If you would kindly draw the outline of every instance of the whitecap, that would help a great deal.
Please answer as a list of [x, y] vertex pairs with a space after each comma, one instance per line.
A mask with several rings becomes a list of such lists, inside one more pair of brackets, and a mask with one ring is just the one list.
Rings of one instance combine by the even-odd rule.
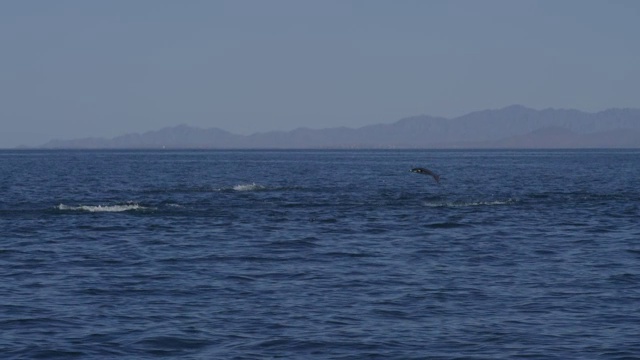
[[261, 185], [259, 185], [255, 183], [250, 183], [252, 184], [240, 184], [233, 186], [233, 190], [238, 191], [253, 191], [265, 189], [265, 187]]
[[60, 204], [56, 207], [60, 210], [67, 211], [76, 211], [99, 212], [119, 212], [137, 210], [141, 210], [148, 209], [147, 207], [141, 206], [139, 204], [131, 203], [133, 204], [117, 205], [89, 205], [69, 206], [64, 204]]

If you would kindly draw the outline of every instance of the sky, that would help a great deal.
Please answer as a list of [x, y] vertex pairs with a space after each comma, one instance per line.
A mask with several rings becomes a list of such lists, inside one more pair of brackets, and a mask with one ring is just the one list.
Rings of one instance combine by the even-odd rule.
[[205, 128], [215, 127], [239, 134], [300, 128], [356, 127], [391, 122], [414, 115], [456, 117], [475, 111], [518, 104], [537, 109], [566, 107], [594, 113], [609, 108], [640, 108], [640, 0], [386, 0], [107, 0], [4, 0], [0, 2], [0, 148], [40, 145], [51, 139], [69, 139], [94, 136], [109, 138], [127, 133], [144, 132], [182, 124]]

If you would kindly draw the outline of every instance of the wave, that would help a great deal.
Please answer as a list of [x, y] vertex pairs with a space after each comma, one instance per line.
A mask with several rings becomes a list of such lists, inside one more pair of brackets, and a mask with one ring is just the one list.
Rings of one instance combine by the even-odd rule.
[[297, 191], [310, 192], [308, 191], [315, 192], [318, 190], [312, 187], [288, 184], [284, 185], [265, 185], [254, 182], [239, 182], [234, 185], [230, 184], [222, 185], [218, 184], [214, 185], [186, 186], [179, 186], [163, 187], [143, 189], [141, 192], [148, 195], [154, 195], [187, 194], [225, 193], [260, 191], [279, 192], [293, 192]]
[[485, 206], [489, 206], [508, 205], [516, 203], [517, 199], [510, 198], [505, 200], [481, 201], [476, 201], [466, 202], [462, 201], [444, 202], [423, 202], [424, 206], [431, 207], [462, 207]]
[[638, 196], [637, 193], [629, 192], [619, 192], [605, 193], [586, 191], [547, 191], [541, 192], [531, 193], [527, 195], [529, 198], [536, 199], [552, 199], [596, 201], [603, 200], [620, 200], [624, 201], [631, 200], [637, 200]]
[[119, 205], [87, 205], [71, 206], [63, 204], [59, 204], [57, 207], [58, 210], [67, 211], [75, 211], [98, 212], [119, 212], [139, 210], [145, 210], [150, 208], [145, 207], [135, 203]]
[[250, 183], [252, 184], [240, 184], [233, 186], [232, 190], [237, 191], [255, 191], [262, 190], [266, 189], [266, 187], [255, 183]]
[[279, 187], [273, 188], [264, 186], [254, 182], [252, 183], [242, 183], [232, 186], [219, 187], [211, 186], [190, 186], [167, 188], [157, 188], [144, 190], [143, 193], [150, 194], [186, 193], [213, 193], [222, 192], [245, 191], [275, 190], [286, 190], [295, 189], [295, 187]]
[[456, 222], [435, 222], [437, 223], [433, 223], [425, 225], [425, 227], [436, 229], [446, 229], [453, 228], [466, 227], [470, 227], [470, 225]]

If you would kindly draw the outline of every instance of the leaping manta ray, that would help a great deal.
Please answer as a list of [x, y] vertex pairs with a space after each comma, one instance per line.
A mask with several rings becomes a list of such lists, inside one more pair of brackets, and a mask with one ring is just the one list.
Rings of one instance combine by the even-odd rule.
[[427, 175], [432, 176], [437, 183], [439, 184], [440, 176], [432, 171], [428, 169], [419, 167], [409, 170], [412, 172]]

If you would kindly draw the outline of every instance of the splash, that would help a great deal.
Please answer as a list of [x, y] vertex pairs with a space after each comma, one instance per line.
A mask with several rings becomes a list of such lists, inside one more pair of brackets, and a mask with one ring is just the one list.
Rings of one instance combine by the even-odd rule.
[[136, 210], [143, 210], [149, 208], [138, 205], [140, 204], [131, 203], [133, 204], [117, 205], [105, 205], [107, 206], [99, 205], [89, 205], [71, 206], [60, 204], [57, 207], [57, 209], [65, 211], [75, 211], [98, 212], [120, 212]]
[[250, 183], [252, 184], [241, 184], [233, 186], [233, 190], [238, 191], [254, 191], [261, 190], [265, 189], [265, 187], [261, 185], [259, 185], [255, 183]]

